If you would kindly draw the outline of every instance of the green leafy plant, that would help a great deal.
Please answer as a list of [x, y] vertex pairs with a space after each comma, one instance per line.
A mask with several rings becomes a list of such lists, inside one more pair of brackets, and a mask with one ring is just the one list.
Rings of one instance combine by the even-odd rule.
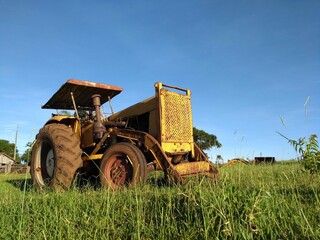
[[281, 136], [287, 139], [290, 144], [294, 147], [295, 151], [299, 153], [301, 155], [300, 160], [299, 158], [301, 164], [303, 165], [305, 170], [310, 171], [310, 173], [320, 173], [320, 155], [319, 144], [317, 139], [317, 135], [314, 134], [310, 135], [309, 139], [307, 140], [304, 138], [300, 138], [296, 141], [288, 138], [278, 132]]

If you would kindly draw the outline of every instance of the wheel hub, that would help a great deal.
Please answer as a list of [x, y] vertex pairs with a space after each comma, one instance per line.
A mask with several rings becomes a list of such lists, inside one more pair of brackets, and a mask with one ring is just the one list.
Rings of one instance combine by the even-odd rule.
[[53, 176], [55, 161], [53, 149], [50, 149], [47, 154], [46, 159], [46, 167], [47, 175], [48, 173], [49, 177], [52, 177]]
[[113, 182], [117, 184], [122, 185], [128, 183], [132, 177], [133, 173], [133, 170], [131, 165], [127, 158], [122, 156], [116, 156], [110, 168], [110, 175]]

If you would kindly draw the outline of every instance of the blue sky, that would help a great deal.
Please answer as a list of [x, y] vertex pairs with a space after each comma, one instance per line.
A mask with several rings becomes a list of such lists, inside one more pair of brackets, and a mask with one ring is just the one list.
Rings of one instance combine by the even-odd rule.
[[198, 1], [101, 1], [48, 1], [0, 0], [0, 138], [14, 142], [16, 129], [19, 125], [18, 140], [19, 154], [23, 153], [26, 143], [32, 141], [38, 131], [51, 115], [52, 110], [42, 110], [41, 106], [69, 77], [121, 86], [125, 90], [112, 101], [116, 111], [154, 95], [153, 84], [158, 81], [190, 89], [192, 93], [193, 118], [195, 126], [217, 136], [223, 147], [219, 149], [212, 149], [208, 154], [214, 159], [217, 154], [222, 155], [225, 161], [234, 157], [274, 156], [278, 159], [289, 159], [297, 156], [286, 140], [275, 132], [278, 131], [290, 138], [296, 139], [314, 134], [320, 135], [320, 1], [276, 0]]

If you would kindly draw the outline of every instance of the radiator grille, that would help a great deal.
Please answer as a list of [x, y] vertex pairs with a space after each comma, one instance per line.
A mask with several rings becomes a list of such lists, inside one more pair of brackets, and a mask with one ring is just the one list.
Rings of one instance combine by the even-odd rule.
[[169, 142], [192, 142], [192, 136], [193, 132], [192, 125], [192, 116], [191, 109], [190, 96], [182, 95], [175, 92], [171, 92], [161, 88], [162, 110], [162, 141]]

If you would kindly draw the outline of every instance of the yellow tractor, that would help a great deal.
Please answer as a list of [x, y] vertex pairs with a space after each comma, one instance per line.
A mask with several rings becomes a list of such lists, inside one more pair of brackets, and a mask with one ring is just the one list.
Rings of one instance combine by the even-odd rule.
[[163, 170], [166, 180], [171, 180], [178, 184], [182, 183], [184, 179], [191, 176], [204, 175], [215, 179], [218, 175], [217, 170], [198, 146], [194, 143], [190, 94], [190, 90], [180, 88], [159, 83], [155, 83], [155, 95], [143, 101], [107, 117], [103, 117], [102, 105], [108, 101], [112, 110], [111, 99], [121, 92], [122, 88], [110, 85], [85, 81], [70, 79], [56, 92], [42, 108], [46, 109], [67, 110], [74, 110], [74, 116], [54, 114], [39, 132], [36, 137], [32, 150], [32, 155], [30, 165], [30, 171], [34, 185], [39, 188], [50, 187], [59, 190], [69, 189], [77, 173], [86, 174], [98, 174], [101, 186], [113, 189], [129, 186], [133, 186], [146, 181], [149, 170]]

